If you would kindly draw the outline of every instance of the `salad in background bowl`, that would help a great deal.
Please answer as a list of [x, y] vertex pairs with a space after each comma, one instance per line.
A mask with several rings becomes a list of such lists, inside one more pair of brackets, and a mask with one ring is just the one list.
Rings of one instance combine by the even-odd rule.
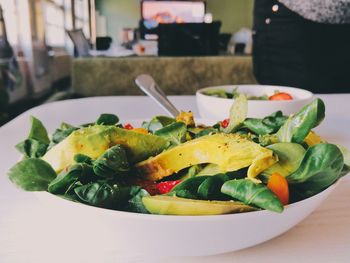
[[224, 119], [226, 118], [232, 103], [239, 94], [244, 94], [248, 99], [248, 117], [262, 118], [276, 111], [280, 110], [287, 115], [297, 112], [302, 107], [312, 101], [313, 97], [313, 93], [309, 91], [297, 88], [280, 86], [260, 85], [226, 85], [222, 86], [216, 86], [204, 88], [197, 91], [196, 94], [197, 106], [201, 117], [209, 119]]
[[49, 204], [52, 209], [58, 209], [63, 215], [86, 220], [93, 217], [92, 227], [108, 226], [117, 244], [122, 240], [131, 242], [146, 254], [161, 253], [165, 255], [206, 255], [231, 251], [251, 246], [267, 240], [284, 232], [299, 222], [314, 210], [334, 188], [337, 181], [348, 172], [347, 151], [342, 147], [324, 141], [311, 130], [323, 121], [325, 110], [323, 102], [317, 99], [289, 117], [277, 112], [261, 119], [247, 118], [247, 99], [240, 95], [230, 109], [230, 117], [225, 126], [219, 121], [213, 125], [195, 123], [191, 113], [183, 113], [175, 119], [164, 116], [156, 116], [139, 126], [123, 122], [114, 114], [102, 114], [96, 121], [76, 127], [64, 122], [50, 137], [41, 121], [32, 116], [32, 125], [28, 137], [16, 146], [23, 155], [23, 159], [10, 169], [9, 178], [16, 186], [28, 191], [38, 191], [39, 198]]

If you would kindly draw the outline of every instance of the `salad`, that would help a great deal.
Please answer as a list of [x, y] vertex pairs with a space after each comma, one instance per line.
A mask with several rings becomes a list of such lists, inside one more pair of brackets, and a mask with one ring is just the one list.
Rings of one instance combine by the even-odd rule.
[[[249, 100], [268, 100], [272, 101], [283, 100], [293, 100], [293, 96], [286, 92], [281, 92], [277, 90], [276, 90], [273, 95], [269, 96], [266, 94], [264, 94], [260, 96], [256, 96], [248, 94], [244, 94], [247, 98]], [[216, 97], [234, 99], [238, 97], [242, 93], [238, 91], [238, 87], [236, 87], [230, 92], [227, 91], [222, 89], [212, 89], [204, 91], [203, 92], [204, 95], [212, 96]]]
[[122, 211], [168, 215], [211, 215], [246, 212], [264, 209], [279, 213], [283, 212], [285, 205], [305, 199], [322, 191], [334, 183], [350, 170], [349, 153], [344, 147], [326, 142], [311, 130], [321, 123], [325, 116], [325, 106], [322, 100], [316, 99], [292, 116], [284, 116], [280, 110], [262, 119], [247, 118], [247, 98], [241, 93], [230, 108], [229, 118], [211, 126], [195, 123], [192, 112], [183, 112], [175, 118], [164, 116], [156, 116], [137, 127], [127, 123], [122, 123], [116, 115], [104, 113], [94, 122], [78, 126], [62, 123], [50, 137], [42, 122], [35, 117], [31, 117], [31, 126], [28, 137], [15, 146], [24, 157], [8, 171], [8, 177], [16, 185], [26, 191], [46, 191], [61, 198], [93, 206]]

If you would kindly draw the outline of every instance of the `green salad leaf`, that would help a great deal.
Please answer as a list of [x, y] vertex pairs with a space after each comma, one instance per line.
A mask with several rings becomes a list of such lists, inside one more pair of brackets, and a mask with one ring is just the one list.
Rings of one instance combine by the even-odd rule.
[[284, 209], [283, 205], [276, 195], [268, 188], [263, 184], [254, 182], [249, 179], [234, 179], [224, 183], [221, 188], [221, 192], [233, 198], [241, 201], [249, 205], [253, 205], [257, 207], [276, 212], [281, 213]]
[[198, 199], [198, 190], [199, 186], [210, 176], [201, 176], [197, 177], [192, 177], [185, 180], [178, 184], [173, 188], [169, 194], [171, 195], [175, 195], [179, 197], [191, 199]]
[[304, 157], [306, 151], [300, 144], [292, 143], [278, 143], [267, 146], [267, 148], [272, 150], [278, 157], [278, 162], [272, 166], [262, 172], [260, 176], [266, 182], [273, 173], [277, 172], [281, 175], [285, 177], [289, 175], [299, 168], [302, 161]]
[[227, 98], [229, 97], [226, 91], [222, 89], [211, 89], [207, 90], [203, 92], [205, 95], [218, 97], [223, 98]]
[[142, 201], [142, 198], [146, 196], [149, 196], [149, 194], [146, 190], [139, 187], [134, 187], [136, 186], [130, 188], [130, 196], [132, 196], [133, 197], [129, 199], [125, 208], [123, 208], [127, 211], [131, 212], [140, 213], [149, 214], [148, 210], [145, 207]]
[[229, 124], [226, 128], [223, 128], [223, 132], [227, 133], [231, 133], [236, 131], [242, 124], [246, 118], [247, 117], [248, 109], [248, 104], [246, 96], [242, 94], [240, 94], [234, 101], [230, 109]]
[[42, 156], [46, 153], [50, 140], [46, 129], [40, 120], [32, 116], [30, 117], [31, 123], [31, 128], [28, 137], [23, 141], [16, 145], [17, 150], [18, 150], [27, 158], [37, 158]]
[[350, 151], [346, 148], [344, 146], [336, 144], [338, 145], [335, 145], [339, 148], [343, 155], [344, 159], [344, 165], [340, 175], [341, 177], [344, 176], [350, 172]]
[[344, 166], [344, 158], [342, 152], [335, 144], [322, 143], [321, 144], [317, 144], [311, 147], [307, 150], [303, 159], [298, 169], [290, 175], [286, 177], [288, 183], [294, 185], [302, 194], [304, 199], [320, 192], [332, 184], [340, 178], [342, 170]]
[[281, 128], [277, 131], [277, 137], [280, 142], [287, 142], [302, 143], [311, 130], [312, 129], [317, 126], [321, 123], [325, 116], [325, 107], [324, 102], [320, 99], [315, 99], [312, 103], [306, 105], [297, 113], [295, 115], [291, 115]]
[[271, 134], [277, 132], [283, 124], [284, 124], [288, 117], [284, 116], [282, 112], [278, 111], [262, 119], [253, 118], [249, 118], [245, 119], [243, 123], [243, 127], [248, 129], [254, 133], [258, 135], [262, 135]]
[[100, 115], [96, 122], [96, 124], [101, 125], [114, 125], [118, 123], [119, 121], [119, 119], [117, 115], [113, 114], [104, 113]]
[[91, 178], [93, 174], [92, 166], [84, 163], [78, 163], [73, 165], [68, 168], [68, 169], [61, 172], [48, 186], [48, 191], [53, 194], [59, 194], [63, 195], [65, 194], [76, 185], [77, 182], [91, 181], [88, 179]]
[[31, 117], [31, 127], [30, 132], [28, 138], [36, 140], [43, 143], [48, 144], [50, 143], [50, 138], [49, 140], [48, 134], [46, 129], [40, 120], [32, 116]]
[[207, 177], [199, 186], [197, 190], [197, 192], [199, 199], [208, 200], [221, 200], [223, 199], [223, 195], [221, 192], [221, 188], [224, 183], [229, 180], [230, 180], [229, 176], [225, 174], [218, 174], [216, 175]]
[[50, 182], [56, 178], [56, 174], [52, 167], [46, 162], [40, 159], [36, 158], [29, 158], [21, 161], [14, 165], [10, 170], [8, 174], [10, 181], [19, 187], [26, 191], [46, 191]]
[[147, 213], [140, 199], [148, 194], [146, 191], [137, 186], [122, 186], [115, 183], [112, 184], [107, 182], [94, 182], [74, 188], [74, 191], [80, 200], [88, 204], [99, 207], [113, 209], [122, 209], [133, 212], [140, 212]]
[[43, 156], [46, 152], [48, 148], [48, 145], [45, 143], [40, 142], [34, 139], [26, 139], [20, 143], [16, 145], [17, 150], [18, 150], [25, 156], [23, 157], [32, 158], [38, 158]]
[[175, 122], [173, 123], [168, 125], [158, 130], [154, 133], [156, 135], [164, 138], [168, 140], [171, 144], [171, 146], [175, 146], [185, 142], [186, 137], [187, 127], [185, 123], [181, 122]]
[[184, 198], [191, 199], [216, 200], [223, 200], [227, 199], [221, 192], [220, 190], [223, 183], [233, 178], [229, 174], [220, 174], [210, 175], [204, 175], [187, 178], [173, 188], [169, 194]]
[[50, 147], [51, 149], [53, 145], [57, 144], [63, 140], [67, 137], [74, 131], [80, 129], [78, 128], [66, 123], [62, 123], [60, 126], [60, 128], [56, 129], [52, 136], [52, 141]]
[[103, 178], [109, 179], [113, 179], [117, 176], [122, 175], [129, 171], [130, 169], [127, 157], [126, 152], [122, 146], [118, 144], [110, 148], [97, 159], [93, 163], [93, 170], [95, 174]]
[[153, 118], [148, 122], [144, 122], [142, 125], [142, 127], [148, 130], [149, 132], [154, 133], [158, 130], [175, 122], [177, 121], [173, 118], [166, 116], [156, 116]]

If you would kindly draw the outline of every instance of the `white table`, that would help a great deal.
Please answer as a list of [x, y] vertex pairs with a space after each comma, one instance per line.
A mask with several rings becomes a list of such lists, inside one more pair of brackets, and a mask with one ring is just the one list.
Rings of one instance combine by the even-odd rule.
[[[170, 263], [181, 262], [201, 263], [212, 262], [319, 262], [350, 262], [350, 177], [346, 177], [326, 201], [304, 221], [283, 235], [274, 239], [254, 247], [239, 251], [226, 254], [207, 257], [193, 258], [171, 258], [160, 260], [155, 260], [133, 257], [133, 255], [120, 255], [111, 249], [107, 251], [98, 246], [98, 241], [90, 240], [94, 243], [91, 247], [81, 247], [75, 243], [68, 248], [63, 244], [56, 243], [54, 229], [60, 231], [57, 216], [45, 213], [45, 209], [31, 193], [21, 191], [12, 186], [6, 178], [6, 172], [19, 155], [14, 148], [15, 144], [27, 136], [29, 124], [29, 116], [33, 115], [42, 120], [44, 124], [50, 122], [47, 127], [50, 133], [63, 121], [74, 124], [84, 123], [96, 119], [100, 113], [106, 112], [117, 113], [122, 120], [133, 119], [145, 119], [157, 114], [166, 114], [163, 110], [146, 97], [105, 97], [103, 98], [91, 98], [51, 103], [29, 110], [9, 123], [0, 128], [0, 153], [1, 160], [0, 175], [0, 262], [120, 262], [166, 262]], [[317, 131], [331, 142], [342, 144], [350, 149], [350, 93], [340, 95], [319, 95], [326, 103], [326, 119]], [[175, 96], [170, 98], [179, 109], [191, 110], [198, 116], [194, 96]], [[77, 123], [76, 118], [81, 115], [82, 110], [84, 114]], [[70, 235], [75, 233], [67, 233], [67, 243], [69, 243]], [[69, 215], [59, 215], [63, 218], [69, 218]]]

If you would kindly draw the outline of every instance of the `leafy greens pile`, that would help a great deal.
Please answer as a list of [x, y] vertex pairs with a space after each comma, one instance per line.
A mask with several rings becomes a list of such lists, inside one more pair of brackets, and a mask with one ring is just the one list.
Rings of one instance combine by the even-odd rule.
[[[325, 116], [325, 104], [318, 98], [295, 114], [288, 117], [279, 111], [261, 119], [247, 118], [247, 100], [243, 95], [239, 95], [231, 109], [229, 124], [224, 128], [221, 121], [212, 126], [195, 125], [189, 113], [175, 119], [164, 116], [157, 116], [147, 122], [143, 122], [142, 128], [132, 128], [128, 136], [132, 137], [134, 133], [142, 133], [164, 143], [163, 152], [185, 145], [188, 141], [199, 140], [205, 141], [214, 134], [236, 134], [240, 138], [257, 144], [273, 152], [276, 162], [271, 164], [254, 178], [247, 178], [247, 165], [233, 171], [224, 171], [212, 163], [196, 163], [158, 181], [145, 180], [130, 154], [134, 146], [112, 142], [106, 150], [96, 158], [77, 151], [70, 165], [59, 171], [55, 170], [45, 159], [45, 154], [55, 149], [70, 136], [74, 136], [91, 127], [103, 127], [126, 130], [115, 114], [102, 114], [95, 122], [78, 126], [62, 123], [50, 137], [40, 120], [31, 116], [31, 127], [28, 137], [15, 147], [23, 154], [23, 159], [12, 167], [9, 173], [9, 179], [19, 187], [27, 191], [46, 191], [72, 201], [110, 209], [142, 213], [159, 213], [157, 209], [146, 207], [144, 202], [146, 197], [162, 195], [175, 198], [174, 202], [180, 198], [191, 200], [204, 200], [208, 202], [221, 202], [243, 204], [250, 209], [239, 211], [248, 211], [258, 209], [265, 209], [282, 213], [285, 204], [301, 200], [321, 192], [347, 173], [350, 167], [348, 151], [342, 147], [322, 141], [312, 130], [321, 123]], [[280, 194], [272, 186], [272, 178], [276, 173], [282, 178], [281, 185], [284, 181], [288, 191], [287, 202], [283, 201]], [[151, 145], [144, 145], [145, 141], [138, 139], [132, 143], [147, 149]], [[147, 162], [151, 155], [141, 161]], [[178, 157], [173, 156], [169, 163]], [[162, 210], [166, 214], [173, 213]], [[277, 189], [283, 189], [277, 184]]]

